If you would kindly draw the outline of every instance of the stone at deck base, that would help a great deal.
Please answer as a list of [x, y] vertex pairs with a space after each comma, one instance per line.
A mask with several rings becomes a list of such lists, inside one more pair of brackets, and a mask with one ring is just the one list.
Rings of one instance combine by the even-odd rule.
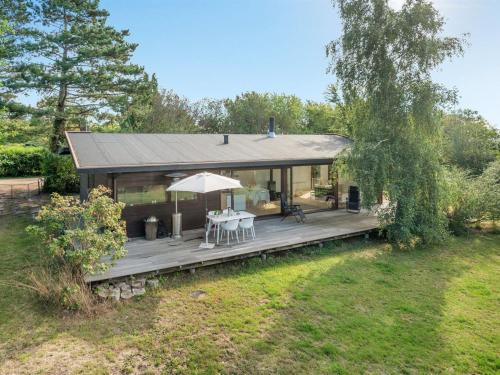
[[102, 298], [108, 298], [110, 293], [109, 285], [104, 284], [99, 286], [98, 286], [95, 291], [98, 296]]
[[129, 285], [129, 289], [121, 291], [121, 299], [129, 299], [133, 297], [132, 289], [131, 289]]
[[146, 280], [144, 279], [139, 279], [131, 282], [132, 289], [133, 288], [143, 288], [145, 286]]
[[116, 288], [110, 288], [109, 291], [109, 298], [113, 298], [112, 299], [117, 301], [121, 299], [120, 298], [121, 293], [120, 288]]
[[144, 287], [140, 287], [142, 288], [132, 288], [132, 294], [135, 296], [142, 295], [146, 293], [146, 291]]
[[121, 291], [126, 291], [130, 289], [130, 285], [125, 282], [119, 282], [121, 283], [117, 284], [117, 287], [120, 288]]

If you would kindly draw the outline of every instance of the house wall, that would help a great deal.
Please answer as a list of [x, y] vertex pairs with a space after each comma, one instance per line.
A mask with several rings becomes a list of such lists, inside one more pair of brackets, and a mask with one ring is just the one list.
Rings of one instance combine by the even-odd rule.
[[[128, 237], [144, 236], [144, 220], [150, 216], [155, 216], [164, 223], [168, 233], [172, 230], [171, 217], [175, 210], [175, 193], [166, 192], [166, 188], [173, 182], [172, 178], [166, 177], [169, 172], [162, 172], [91, 174], [88, 178], [88, 188], [90, 189], [99, 185], [104, 185], [111, 189], [115, 200], [127, 202], [123, 212], [123, 217], [126, 223]], [[205, 221], [205, 194], [197, 194], [195, 198], [185, 193], [178, 193], [178, 212], [182, 212], [183, 216], [182, 227], [186, 230], [202, 227]], [[279, 201], [279, 192], [286, 192], [288, 197], [292, 197], [288, 180], [291, 168], [287, 167], [280, 168], [272, 167], [275, 182], [276, 198], [270, 193], [270, 198], [278, 201], [278, 210], [266, 208], [268, 212], [256, 212], [257, 215], [280, 214]], [[229, 193], [214, 192], [206, 194], [208, 211], [225, 208]], [[312, 175], [310, 169], [299, 167], [293, 173], [293, 179], [305, 189], [311, 189], [311, 181]], [[241, 173], [245, 169], [233, 169], [229, 170], [212, 170], [211, 172], [229, 175]], [[329, 205], [322, 204], [303, 208], [315, 210], [320, 209], [337, 208], [337, 204]], [[256, 179], [255, 183], [262, 187], [268, 181], [260, 181]], [[332, 190], [333, 194], [337, 196], [337, 186], [335, 185]], [[189, 176], [201, 171], [188, 171]], [[252, 204], [248, 201], [247, 208], [251, 208]], [[276, 173], [278, 177], [281, 170], [281, 178], [276, 179]], [[320, 167], [328, 169], [327, 165]], [[140, 203], [131, 203], [140, 200]]]

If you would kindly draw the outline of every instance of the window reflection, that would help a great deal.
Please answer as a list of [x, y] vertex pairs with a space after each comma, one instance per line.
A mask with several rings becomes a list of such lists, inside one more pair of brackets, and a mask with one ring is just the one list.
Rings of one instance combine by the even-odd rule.
[[166, 185], [144, 185], [142, 186], [122, 186], [117, 189], [117, 200], [126, 204], [126, 205], [145, 204], [150, 204], [161, 203], [166, 202], [167, 196], [166, 190]]
[[221, 193], [221, 201], [222, 209], [232, 206], [235, 211], [246, 211], [259, 215], [279, 214], [281, 211], [280, 203], [281, 191], [281, 169], [253, 169], [251, 170], [244, 170], [222, 171], [223, 175], [229, 176], [240, 181], [244, 189], [236, 189], [232, 192], [225, 191]]
[[331, 167], [328, 165], [319, 165], [315, 166], [300, 166], [292, 167], [292, 189], [293, 203], [301, 205], [302, 209], [308, 210], [333, 208], [335, 205], [335, 194], [334, 187], [331, 180], [330, 171]]

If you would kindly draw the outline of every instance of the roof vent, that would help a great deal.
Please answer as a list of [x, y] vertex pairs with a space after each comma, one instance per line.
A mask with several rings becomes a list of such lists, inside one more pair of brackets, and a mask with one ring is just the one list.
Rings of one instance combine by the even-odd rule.
[[274, 117], [270, 117], [269, 120], [268, 137], [270, 138], [274, 138], [276, 137], [275, 130], [275, 121]]
[[224, 142], [222, 143], [227, 144], [229, 143], [229, 135], [227, 134], [225, 134], [223, 135], [224, 139]]

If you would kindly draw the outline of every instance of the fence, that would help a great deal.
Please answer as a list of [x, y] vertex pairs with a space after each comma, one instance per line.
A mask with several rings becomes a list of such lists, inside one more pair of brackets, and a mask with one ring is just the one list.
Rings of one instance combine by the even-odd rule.
[[[7, 198], [30, 198], [35, 195], [39, 195], [42, 191], [44, 180], [41, 178], [37, 178], [39, 179], [23, 182], [10, 182], [6, 183], [0, 182], [0, 197]], [[15, 181], [14, 179], [10, 181]]]

